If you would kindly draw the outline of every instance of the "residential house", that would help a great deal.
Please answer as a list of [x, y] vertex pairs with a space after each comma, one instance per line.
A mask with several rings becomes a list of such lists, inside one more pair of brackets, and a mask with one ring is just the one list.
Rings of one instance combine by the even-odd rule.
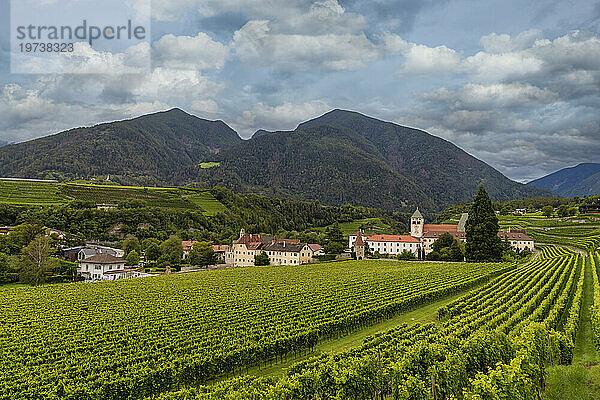
[[0, 227], [0, 235], [8, 235], [9, 233], [13, 228], [14, 227], [7, 226], [4, 226]]
[[498, 235], [503, 241], [508, 241], [513, 249], [518, 250], [522, 250], [527, 249], [534, 252], [535, 244], [534, 239], [528, 236], [525, 230], [511, 229], [510, 227], [508, 230], [499, 232]]
[[225, 263], [230, 265], [243, 266], [254, 266], [254, 257], [261, 254], [265, 254], [269, 257], [271, 265], [297, 265], [313, 261], [314, 251], [310, 244], [302, 243], [295, 239], [276, 239], [272, 237], [258, 234], [246, 234], [242, 228], [239, 238], [233, 242], [232, 246], [225, 250]]
[[182, 241], [183, 255], [184, 260], [188, 256], [192, 249], [194, 244], [198, 243], [198, 241]]
[[323, 248], [324, 247], [319, 244], [308, 244], [311, 249], [313, 252], [313, 256], [318, 256], [325, 255], [325, 253]]
[[271, 265], [298, 265], [310, 262], [313, 257], [313, 251], [308, 244], [295, 241], [285, 240], [276, 240], [263, 246], [262, 251], [263, 249], [264, 254], [268, 255]]
[[227, 245], [213, 245], [212, 247], [217, 263], [225, 263], [226, 254], [227, 254], [229, 250], [229, 246]]
[[109, 254], [115, 257], [124, 257], [124, 250], [105, 246], [97, 245], [88, 245], [80, 249], [78, 253], [77, 260], [84, 260], [95, 255], [100, 254]]
[[126, 261], [107, 253], [100, 253], [78, 261], [79, 265], [76, 272], [85, 279], [88, 280], [97, 281], [123, 279], [132, 275], [133, 269], [129, 268], [125, 268]]

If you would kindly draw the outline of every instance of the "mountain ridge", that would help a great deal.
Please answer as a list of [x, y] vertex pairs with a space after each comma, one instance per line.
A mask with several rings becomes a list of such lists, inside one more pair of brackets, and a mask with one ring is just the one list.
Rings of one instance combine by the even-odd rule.
[[558, 194], [567, 197], [594, 195], [600, 193], [600, 163], [580, 163], [579, 165], [564, 168], [542, 177], [528, 182], [528, 185], [544, 189], [552, 190]]
[[244, 140], [224, 122], [204, 120], [177, 108], [126, 120], [73, 129], [19, 144], [0, 148], [0, 176], [64, 179], [110, 175], [111, 179], [123, 184], [160, 185], [193, 185], [207, 187], [219, 185], [240, 191], [301, 200], [312, 200], [334, 205], [349, 203], [405, 211], [416, 206], [433, 210], [471, 199], [480, 184], [485, 184], [491, 196], [496, 200], [545, 195], [551, 192], [512, 181], [484, 162], [475, 158], [450, 142], [421, 130], [383, 121], [356, 112], [337, 109], [298, 125], [294, 131], [274, 131], [258, 130], [251, 139]]

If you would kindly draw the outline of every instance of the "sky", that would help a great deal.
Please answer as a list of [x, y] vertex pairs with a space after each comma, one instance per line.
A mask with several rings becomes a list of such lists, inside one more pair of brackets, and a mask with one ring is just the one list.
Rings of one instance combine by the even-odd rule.
[[[77, 63], [77, 73], [47, 74], [12, 74], [10, 66], [10, 0], [0, 0], [0, 141], [22, 141], [77, 127], [138, 116], [143, 114], [178, 107], [201, 118], [223, 120], [246, 139], [259, 129], [286, 130], [337, 107], [424, 130], [448, 140], [518, 181], [527, 181], [581, 162], [600, 162], [600, 1], [432, 0], [155, 0], [151, 4], [150, 70], [133, 74], [127, 64], [128, 50], [86, 49], [96, 63]], [[106, 69], [98, 74], [98, 59]]]

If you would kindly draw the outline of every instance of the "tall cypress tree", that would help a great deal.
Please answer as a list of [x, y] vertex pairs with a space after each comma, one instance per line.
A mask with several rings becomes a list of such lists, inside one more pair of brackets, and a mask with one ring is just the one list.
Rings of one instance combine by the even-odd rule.
[[467, 261], [485, 262], [488, 261], [497, 261], [501, 260], [503, 250], [501, 238], [498, 236], [499, 226], [498, 219], [494, 211], [492, 203], [484, 187], [481, 185], [472, 205], [466, 225], [466, 237], [467, 241], [465, 249]]

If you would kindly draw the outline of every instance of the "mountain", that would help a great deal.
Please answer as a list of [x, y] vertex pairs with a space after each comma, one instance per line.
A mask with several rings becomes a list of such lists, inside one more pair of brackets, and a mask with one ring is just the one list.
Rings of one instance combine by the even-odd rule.
[[527, 184], [539, 188], [551, 190], [560, 195], [567, 197], [595, 195], [600, 193], [600, 163], [582, 163], [576, 166], [562, 169], [543, 177], [532, 181]]
[[196, 163], [210, 155], [215, 154], [242, 141], [238, 134], [222, 121], [208, 121], [188, 114], [177, 108], [168, 111], [151, 114], [128, 120], [101, 124], [90, 127], [78, 128], [34, 140], [0, 148], [0, 176], [9, 177], [48, 178], [68, 178], [110, 175], [111, 179], [124, 184], [168, 184], [171, 176], [178, 168]]
[[258, 130], [252, 135], [252, 138], [257, 138], [257, 137], [272, 133], [274, 133], [273, 132], [262, 129]]
[[3, 140], [0, 140], [0, 147], [8, 145], [12, 143], [12, 142], [7, 141]]
[[470, 155], [451, 143], [422, 131], [375, 119], [355, 112], [334, 110], [318, 118], [303, 123], [294, 131], [260, 135], [230, 148], [210, 159], [221, 164], [218, 168], [204, 169], [195, 166], [184, 169], [174, 176], [179, 183], [192, 181], [202, 186], [221, 185], [244, 191], [251, 191], [267, 195], [320, 201], [330, 204], [349, 203], [393, 209], [409, 209], [418, 205], [429, 210], [438, 210], [456, 202], [471, 201], [480, 184], [484, 184], [494, 200], [502, 200], [551, 194], [547, 191], [512, 181], [488, 165]]

